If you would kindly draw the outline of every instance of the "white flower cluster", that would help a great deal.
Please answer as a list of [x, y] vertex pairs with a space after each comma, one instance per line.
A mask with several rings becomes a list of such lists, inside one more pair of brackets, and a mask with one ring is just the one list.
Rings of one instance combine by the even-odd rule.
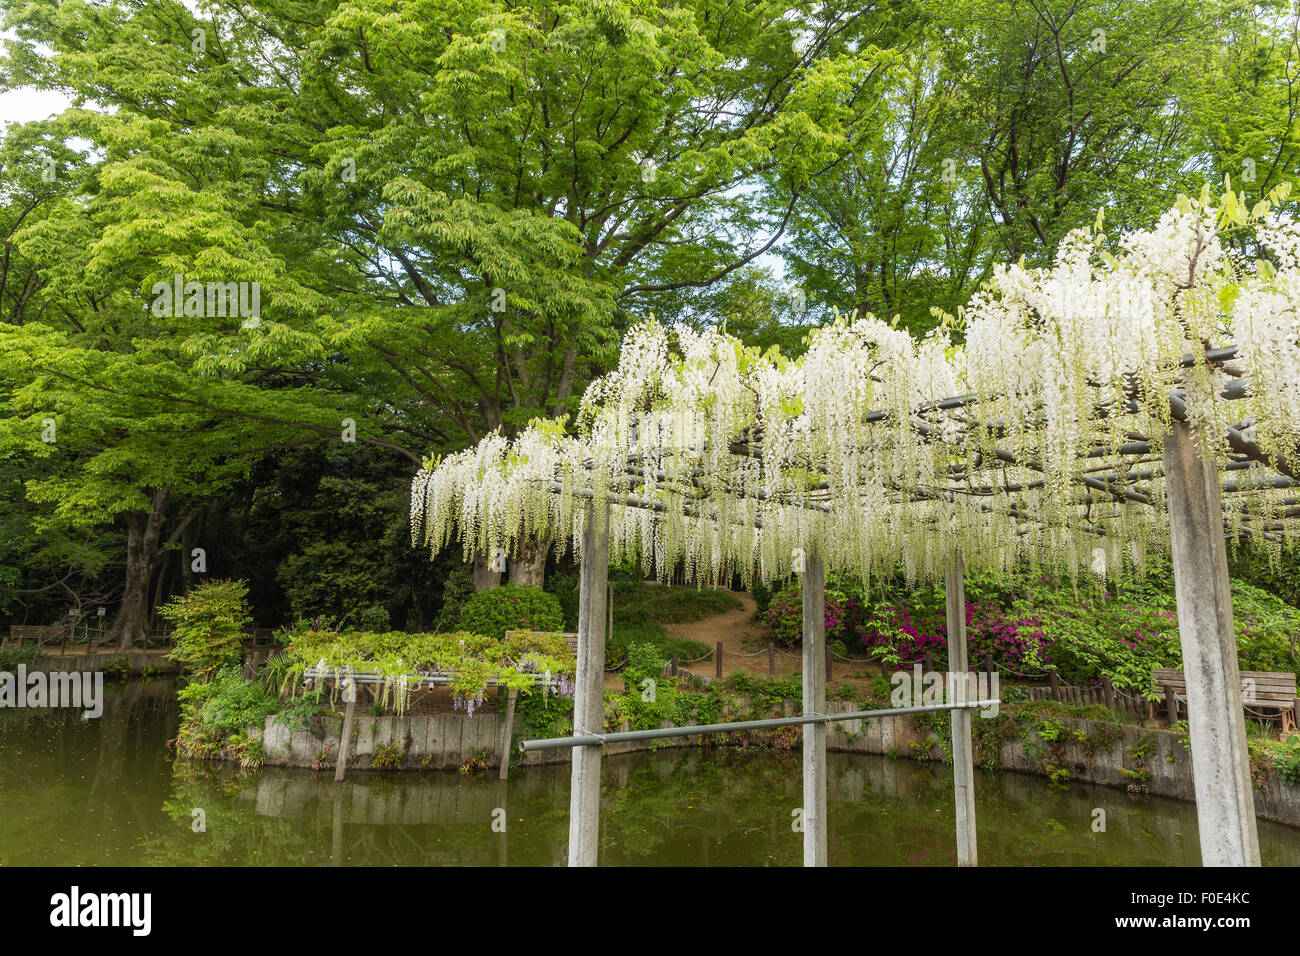
[[[1296, 305], [1300, 290], [1300, 228], [1256, 208], [1253, 220], [1203, 199], [1182, 201], [1150, 230], [1128, 236], [1110, 254], [1097, 230], [1068, 235], [1050, 269], [1003, 265], [965, 309], [965, 346], [955, 346], [944, 328], [919, 340], [870, 316], [836, 320], [810, 333], [806, 354], [797, 359], [747, 346], [724, 332], [643, 323], [627, 333], [617, 370], [590, 385], [572, 436], [557, 422], [536, 421], [511, 441], [497, 434], [420, 472], [412, 488], [413, 534], [436, 551], [458, 536], [470, 556], [540, 535], [579, 548], [588, 515], [610, 512], [611, 557], [636, 560], [664, 576], [681, 565], [700, 582], [788, 574], [798, 551], [820, 553], [828, 567], [864, 572], [901, 561], [912, 576], [938, 575], [954, 550], [975, 566], [1003, 568], [1018, 560], [1117, 573], [1167, 536], [1160, 471], [1162, 441], [1175, 417], [1185, 417], [1208, 452], [1229, 465], [1229, 431], [1258, 444], [1258, 455], [1300, 455], [1300, 353]], [[1289, 533], [1276, 480], [1226, 508], [1234, 529]], [[1220, 230], [1252, 221], [1271, 260], [1243, 265], [1226, 254]], [[1244, 488], [1268, 470], [1234, 457], [1229, 474]]]

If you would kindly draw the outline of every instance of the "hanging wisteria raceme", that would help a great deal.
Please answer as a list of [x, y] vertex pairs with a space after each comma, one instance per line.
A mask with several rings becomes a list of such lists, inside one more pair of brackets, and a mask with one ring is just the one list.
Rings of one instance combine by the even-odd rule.
[[[961, 313], [920, 340], [870, 316], [841, 317], [809, 333], [807, 352], [797, 359], [751, 347], [724, 332], [642, 323], [626, 334], [617, 370], [590, 385], [570, 435], [562, 421], [535, 421], [510, 441], [496, 433], [471, 449], [426, 464], [412, 487], [413, 535], [436, 552], [459, 537], [467, 554], [516, 553], [522, 541], [540, 534], [580, 551], [587, 514], [610, 515], [610, 554], [664, 576], [679, 568], [699, 582], [786, 576], [815, 551], [830, 569], [863, 573], [901, 562], [910, 577], [937, 577], [955, 551], [971, 566], [1001, 571], [1017, 561], [1115, 574], [1168, 539], [1161, 471], [1162, 442], [1175, 421], [1185, 421], [1223, 470], [1228, 529], [1277, 544], [1293, 532], [1299, 488], [1288, 476], [1300, 445], [1300, 226], [1270, 215], [1268, 201], [1247, 212], [1229, 190], [1217, 201], [1183, 199], [1150, 230], [1126, 236], [1109, 252], [1100, 225], [1068, 235], [1050, 269], [1003, 265]], [[1249, 231], [1261, 251], [1255, 260], [1229, 254], [1226, 231]], [[965, 327], [962, 346], [950, 339], [954, 327]]]

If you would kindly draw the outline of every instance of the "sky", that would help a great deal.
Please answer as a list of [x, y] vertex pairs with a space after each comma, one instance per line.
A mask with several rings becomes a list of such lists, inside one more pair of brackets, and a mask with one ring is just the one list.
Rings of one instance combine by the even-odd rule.
[[62, 111], [71, 105], [71, 101], [62, 92], [34, 90], [29, 88], [18, 88], [0, 92], [0, 125], [28, 122], [47, 118]]

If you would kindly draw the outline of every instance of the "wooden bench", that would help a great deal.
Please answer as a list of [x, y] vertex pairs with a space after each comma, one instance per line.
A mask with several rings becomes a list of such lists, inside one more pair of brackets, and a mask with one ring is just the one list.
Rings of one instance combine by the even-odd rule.
[[[1296, 729], [1297, 681], [1294, 673], [1256, 672], [1241, 671], [1243, 704], [1246, 709], [1272, 710], [1280, 715], [1283, 733]], [[1185, 675], [1181, 670], [1169, 668], [1156, 668], [1151, 672], [1154, 686], [1163, 696], [1171, 724], [1178, 721], [1178, 704], [1187, 700], [1187, 688]]]

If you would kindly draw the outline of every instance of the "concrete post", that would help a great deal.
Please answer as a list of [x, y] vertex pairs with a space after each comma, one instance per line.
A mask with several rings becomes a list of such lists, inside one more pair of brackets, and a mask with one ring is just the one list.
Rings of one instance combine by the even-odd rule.
[[[977, 849], [971, 721], [971, 710], [955, 710], [950, 712], [954, 788], [957, 861], [959, 866], [977, 866]], [[950, 678], [947, 686], [954, 691], [957, 702], [969, 699], [968, 662], [966, 626], [966, 605], [964, 593], [964, 566], [960, 554], [955, 554], [949, 558], [945, 582], [947, 633]]]
[[[802, 709], [804, 714], [824, 714], [826, 707], [825, 641], [825, 590], [824, 567], [820, 556], [811, 550], [806, 556], [802, 585], [803, 618], [802, 639]], [[827, 724], [806, 724], [803, 729], [803, 796], [802, 821], [804, 828], [804, 866], [827, 866]]]
[[1261, 864], [1252, 788], [1224, 535], [1221, 494], [1215, 462], [1194, 445], [1190, 427], [1175, 421], [1164, 445], [1164, 472], [1170, 521], [1179, 631], [1187, 689], [1187, 708], [1202, 860], [1205, 866], [1257, 866]]
[[334, 780], [338, 782], [344, 779], [354, 717], [356, 697], [356, 686], [350, 678], [344, 681], [343, 690], [343, 695], [346, 706], [342, 728]]
[[[587, 504], [580, 574], [580, 596], [574, 718], [574, 734], [598, 733], [602, 730], [604, 717], [603, 693], [606, 635], [606, 608], [608, 573], [609, 513], [608, 504], [598, 511], [593, 503]], [[600, 797], [601, 750], [598, 745], [574, 747], [572, 757], [570, 819], [568, 860], [569, 866], [596, 866], [598, 861]]]
[[510, 754], [512, 741], [514, 718], [517, 700], [517, 689], [511, 687], [508, 692], [507, 709], [504, 724], [503, 738], [499, 771], [499, 780], [506, 780], [508, 776]]

